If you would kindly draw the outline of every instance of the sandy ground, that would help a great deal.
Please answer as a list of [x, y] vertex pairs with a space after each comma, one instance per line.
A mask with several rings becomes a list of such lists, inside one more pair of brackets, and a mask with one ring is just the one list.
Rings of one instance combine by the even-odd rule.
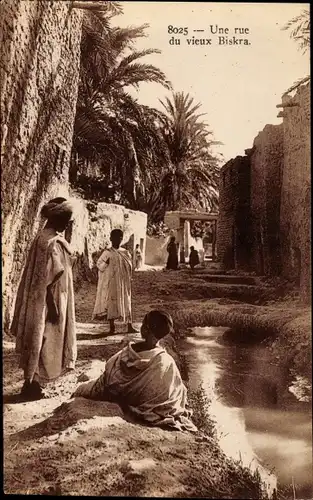
[[[4, 492], [12, 494], [90, 495], [115, 495], [165, 497], [183, 497], [204, 496], [212, 498], [261, 498], [248, 471], [240, 470], [220, 452], [214, 440], [200, 432], [195, 435], [145, 427], [135, 422], [116, 405], [109, 403], [88, 401], [81, 398], [69, 399], [79, 381], [98, 376], [102, 371], [105, 360], [124, 346], [131, 339], [139, 336], [125, 334], [120, 324], [115, 336], [103, 336], [109, 327], [90, 320], [96, 292], [96, 284], [86, 282], [76, 293], [76, 303], [78, 327], [78, 361], [75, 373], [68, 374], [47, 390], [47, 398], [37, 402], [15, 403], [11, 396], [19, 392], [22, 382], [22, 373], [18, 366], [13, 343], [9, 338], [3, 344], [4, 407]], [[133, 273], [133, 305], [135, 326], [139, 329], [144, 314], [153, 307], [165, 308], [173, 313], [177, 325], [182, 317], [181, 327], [192, 326], [197, 319], [197, 314], [207, 308], [225, 311], [235, 307], [244, 307], [250, 311], [253, 306], [240, 304], [227, 296], [235, 293], [233, 289], [221, 284], [218, 292], [214, 295], [215, 286], [187, 271], [173, 272], [148, 271]], [[301, 310], [295, 313], [297, 308], [293, 302], [293, 319], [306, 312]], [[203, 297], [204, 292], [217, 297], [209, 301]], [[247, 294], [248, 284], [243, 292], [239, 285], [239, 294]], [[195, 312], [196, 316], [188, 315], [187, 310]], [[272, 288], [267, 287], [270, 299]]]

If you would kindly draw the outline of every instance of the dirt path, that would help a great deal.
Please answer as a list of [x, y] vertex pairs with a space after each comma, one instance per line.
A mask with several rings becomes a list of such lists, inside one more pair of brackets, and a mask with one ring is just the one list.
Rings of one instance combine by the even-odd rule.
[[[81, 398], [69, 399], [79, 380], [85, 377], [96, 377], [101, 373], [106, 359], [119, 350], [135, 335], [127, 335], [118, 327], [116, 336], [100, 336], [107, 330], [107, 326], [90, 321], [96, 290], [95, 284], [87, 283], [76, 293], [76, 303], [78, 327], [78, 359], [76, 372], [65, 376], [47, 392], [48, 398], [37, 402], [12, 404], [9, 398], [18, 393], [22, 384], [22, 372], [18, 368], [13, 342], [7, 341], [3, 344], [4, 362], [4, 441], [5, 493], [15, 494], [98, 495], [155, 496], [205, 496], [213, 498], [260, 498], [258, 483], [250, 474], [226, 458], [219, 450], [214, 440], [201, 434], [195, 435], [149, 428], [139, 425], [123, 414], [120, 408], [112, 403], [94, 402]], [[142, 272], [134, 274], [133, 289], [133, 305], [135, 326], [139, 329], [144, 314], [153, 307], [166, 308], [174, 313], [204, 303], [198, 287], [204, 284], [189, 273]]]
[[[5, 445], [5, 492], [27, 494], [56, 494], [131, 495], [146, 494], [154, 496], [176, 495], [184, 491], [184, 484], [176, 480], [177, 473], [183, 478], [188, 468], [186, 457], [191, 437], [187, 434], [145, 428], [126, 420], [120, 408], [113, 404], [88, 401], [81, 398], [69, 400], [82, 375], [87, 373], [90, 378], [100, 374], [105, 360], [124, 346], [131, 339], [139, 336], [123, 334], [117, 326], [118, 335], [103, 338], [102, 333], [107, 330], [107, 326], [90, 322], [96, 291], [96, 285], [88, 283], [76, 293], [76, 304], [78, 324], [78, 359], [76, 373], [65, 376], [53, 387], [48, 390], [48, 398], [37, 402], [10, 404], [10, 397], [19, 392], [22, 384], [22, 372], [18, 367], [13, 342], [7, 341], [3, 344], [4, 360], [4, 423]], [[163, 290], [152, 300], [151, 281], [160, 280], [166, 284], [165, 274], [155, 273], [145, 273], [134, 277], [134, 320], [141, 320], [147, 310], [162, 303]], [[134, 323], [139, 330], [140, 324]]]

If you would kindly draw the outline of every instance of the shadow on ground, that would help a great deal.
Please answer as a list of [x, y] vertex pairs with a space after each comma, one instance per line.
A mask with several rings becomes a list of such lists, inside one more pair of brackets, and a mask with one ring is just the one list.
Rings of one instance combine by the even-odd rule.
[[[108, 341], [100, 343], [81, 343], [78, 339], [78, 354], [75, 372], [68, 376], [66, 375], [58, 379], [57, 383], [52, 383], [51, 387], [55, 385], [60, 388], [63, 386], [66, 393], [66, 385], [69, 376], [71, 380], [78, 377], [91, 361], [95, 361], [99, 360], [104, 361], [113, 355], [125, 346], [129, 342], [130, 338], [122, 335], [114, 339], [110, 336]], [[4, 352], [3, 360], [4, 386], [3, 404], [10, 404], [20, 402], [16, 400], [23, 383], [23, 372], [19, 367], [19, 356], [12, 350], [8, 350]], [[96, 335], [91, 335], [88, 340], [97, 339]]]
[[[29, 427], [10, 436], [10, 441], [27, 441], [55, 435], [56, 439], [60, 437], [59, 434], [68, 430], [69, 434], [73, 432], [71, 428], [80, 421], [84, 421], [98, 417], [103, 417], [110, 419], [117, 417], [128, 422], [135, 423], [131, 416], [123, 412], [119, 405], [111, 402], [89, 400], [84, 398], [75, 398], [70, 401], [63, 403], [53, 411], [52, 415], [43, 421]], [[100, 424], [104, 425], [104, 420], [101, 420]]]
[[91, 333], [81, 333], [77, 334], [77, 340], [90, 340], [101, 339], [111, 337], [115, 335], [108, 332], [104, 332], [102, 333], [93, 334]]

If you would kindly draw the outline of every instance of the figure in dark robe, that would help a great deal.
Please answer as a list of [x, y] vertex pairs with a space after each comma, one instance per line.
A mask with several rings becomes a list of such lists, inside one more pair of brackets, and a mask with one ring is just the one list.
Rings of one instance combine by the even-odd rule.
[[177, 270], [178, 268], [178, 247], [174, 236], [172, 236], [169, 243], [167, 247], [168, 256], [166, 268], [168, 270]]
[[194, 269], [200, 262], [199, 255], [198, 251], [193, 246], [190, 247], [189, 264], [191, 269], [194, 270]]

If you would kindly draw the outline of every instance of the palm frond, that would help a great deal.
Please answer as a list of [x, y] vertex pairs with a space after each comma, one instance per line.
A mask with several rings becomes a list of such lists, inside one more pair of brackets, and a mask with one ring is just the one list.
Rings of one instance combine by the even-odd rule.
[[142, 63], [134, 63], [127, 66], [118, 67], [111, 73], [109, 81], [111, 85], [116, 85], [118, 88], [123, 87], [130, 86], [138, 87], [139, 84], [143, 82], [151, 82], [158, 83], [168, 89], [171, 89], [171, 84], [166, 78], [165, 74], [158, 68], [154, 65]]
[[210, 150], [214, 143], [211, 131], [203, 120], [204, 114], [200, 110], [201, 106], [188, 93], [176, 92], [162, 102], [163, 111], [142, 105], [126, 91], [129, 86], [137, 87], [143, 82], [155, 82], [172, 91], [171, 85], [162, 71], [154, 65], [141, 62], [142, 58], [161, 52], [155, 49], [135, 50], [135, 40], [146, 35], [147, 24], [139, 27], [113, 28], [110, 24], [110, 13], [103, 11], [100, 15], [87, 11], [84, 16], [83, 25], [81, 70], [74, 131], [73, 151], [81, 160], [79, 168], [84, 169], [87, 162], [89, 175], [92, 170], [100, 174], [106, 187], [114, 179], [113, 188], [115, 199], [129, 207], [146, 211], [150, 219], [161, 220], [166, 210], [184, 206], [201, 206], [207, 209], [216, 205], [218, 184], [218, 160]]
[[285, 31], [289, 31], [290, 37], [296, 41], [299, 45], [299, 47], [305, 54], [310, 46], [310, 14], [308, 9], [304, 9], [301, 14], [295, 17], [286, 23], [281, 29]]

